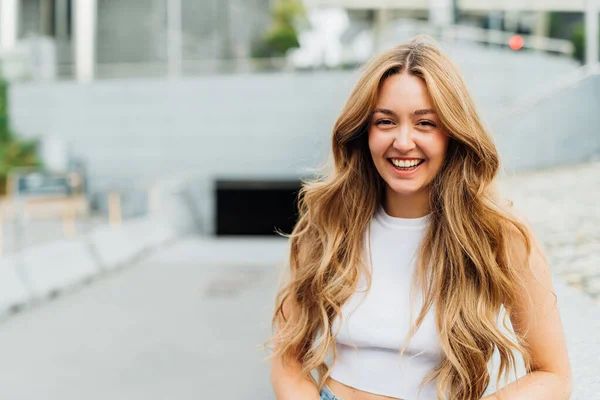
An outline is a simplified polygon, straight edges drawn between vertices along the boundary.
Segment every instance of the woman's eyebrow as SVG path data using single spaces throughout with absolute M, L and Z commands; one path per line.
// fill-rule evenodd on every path
M 381 108 L 376 108 L 373 112 L 373 114 L 377 113 L 381 113 L 387 115 L 397 117 L 397 114 L 393 111 L 389 109 Z
M 436 114 L 436 111 L 432 109 L 419 109 L 410 114 L 411 117 L 416 116 L 420 116 L 430 114 Z
M 420 116 L 430 114 L 436 114 L 436 111 L 433 109 L 419 109 L 409 114 L 411 116 L 409 117 Z M 377 113 L 381 113 L 387 115 L 395 117 L 397 117 L 397 114 L 393 111 L 389 109 L 383 108 L 376 108 L 373 112 L 373 114 Z

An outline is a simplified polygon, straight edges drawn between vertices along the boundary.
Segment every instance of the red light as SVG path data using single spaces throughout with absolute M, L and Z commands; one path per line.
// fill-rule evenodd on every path
M 523 48 L 524 44 L 524 39 L 522 36 L 518 35 L 513 35 L 509 40 L 509 45 L 511 49 L 515 50 L 519 50 Z

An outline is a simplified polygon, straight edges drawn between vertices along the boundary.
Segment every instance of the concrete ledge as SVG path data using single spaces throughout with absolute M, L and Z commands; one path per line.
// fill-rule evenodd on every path
M 90 240 L 94 247 L 102 268 L 109 270 L 118 268 L 131 261 L 140 250 L 132 238 L 129 231 L 123 225 L 118 227 L 107 226 L 96 229 L 89 236 Z
M 172 240 L 179 236 L 177 232 L 174 228 L 163 221 L 156 217 L 147 219 L 143 222 L 146 224 L 146 238 L 150 246 L 161 246 L 166 244 Z
M 104 271 L 116 269 L 132 262 L 146 251 L 159 247 L 179 236 L 178 232 L 166 221 L 156 216 L 151 218 L 141 218 L 129 221 L 118 227 L 104 226 L 96 229 L 87 235 L 73 240 L 60 240 L 29 248 L 6 257 L 0 257 L 0 314 L 3 314 L 19 306 L 57 294 L 64 290 L 90 280 Z
M 158 218 L 142 218 L 129 221 L 119 226 L 115 227 L 107 226 L 97 229 L 91 233 L 89 237 L 103 268 L 109 270 L 115 269 L 131 261 L 145 251 L 152 248 L 160 246 L 166 243 L 170 240 L 178 236 L 177 232 Z
M 31 297 L 27 288 L 24 284 L 17 271 L 17 265 L 13 257 L 8 257 L 6 258 L 0 258 L 0 314 L 3 314 L 15 307 L 23 305 L 29 302 Z
M 63 240 L 27 249 L 20 256 L 20 261 L 24 270 L 26 278 L 32 290 L 34 297 L 43 298 L 79 283 L 96 275 L 100 270 L 91 255 L 83 239 Z
M 165 224 L 160 222 L 158 218 L 144 218 L 142 219 L 133 220 L 124 224 L 122 228 L 124 232 L 129 238 L 129 240 L 133 248 L 137 252 L 142 252 L 150 248 L 160 246 L 167 242 L 170 239 L 176 236 L 176 233 Z

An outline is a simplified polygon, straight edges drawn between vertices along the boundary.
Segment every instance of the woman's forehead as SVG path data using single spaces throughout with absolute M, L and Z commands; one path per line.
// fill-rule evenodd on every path
M 382 84 L 377 97 L 375 108 L 388 109 L 393 110 L 397 108 L 410 109 L 406 112 L 415 112 L 418 110 L 433 110 L 434 108 L 426 84 L 421 78 L 406 74 L 396 74 L 386 78 Z

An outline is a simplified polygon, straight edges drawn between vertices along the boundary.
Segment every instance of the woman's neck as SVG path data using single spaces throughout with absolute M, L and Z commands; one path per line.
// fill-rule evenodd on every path
M 386 191 L 385 198 L 383 202 L 383 206 L 387 214 L 393 217 L 402 218 L 419 218 L 425 216 L 430 213 L 429 192 L 424 190 L 407 195 L 401 194 L 394 192 L 388 187 Z

